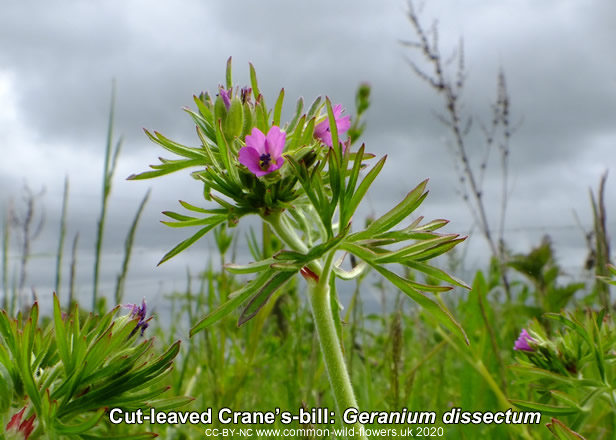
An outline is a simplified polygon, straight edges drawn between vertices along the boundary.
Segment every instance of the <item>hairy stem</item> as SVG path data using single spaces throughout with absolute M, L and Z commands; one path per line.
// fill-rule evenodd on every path
M 340 415 L 348 408 L 358 408 L 358 406 L 347 369 L 341 347 L 341 342 L 338 337 L 332 315 L 329 287 L 327 283 L 318 283 L 307 277 L 308 289 L 308 294 L 310 301 L 314 320 L 321 349 L 325 362 L 331 388 L 335 398 L 337 411 Z M 350 435 L 349 438 L 368 439 L 360 433 L 363 427 L 359 422 L 352 425 L 355 435 Z
M 330 384 L 336 403 L 337 414 L 341 416 L 344 411 L 349 408 L 359 408 L 356 400 L 342 350 L 342 344 L 337 332 L 331 307 L 329 284 L 327 280 L 330 274 L 333 260 L 333 253 L 329 253 L 324 270 L 319 262 L 313 261 L 306 267 L 313 273 L 305 276 L 308 286 L 308 295 L 320 345 L 328 374 Z M 282 241 L 294 250 L 301 252 L 308 252 L 307 247 L 291 226 L 280 213 L 268 215 L 265 219 Z M 353 428 L 349 433 L 349 438 L 367 440 L 367 438 L 363 433 L 363 424 L 356 423 L 348 427 Z

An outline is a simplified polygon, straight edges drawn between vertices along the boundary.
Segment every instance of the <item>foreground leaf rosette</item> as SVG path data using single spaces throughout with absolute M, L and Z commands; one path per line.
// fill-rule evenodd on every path
M 160 380 L 171 373 L 174 359 L 181 349 L 179 340 L 163 351 L 155 347 L 153 339 L 139 339 L 132 336 L 147 324 L 145 304 L 131 305 L 132 313 L 118 316 L 121 306 L 115 307 L 104 315 L 84 314 L 75 303 L 69 313 L 62 312 L 58 298 L 54 294 L 52 321 L 40 326 L 38 303 L 34 303 L 28 317 L 10 318 L 5 310 L 0 312 L 0 381 L 9 382 L 13 386 L 1 386 L 0 404 L 8 397 L 11 407 L 0 409 L 0 439 L 75 438 L 99 438 L 106 433 L 105 414 L 108 408 L 119 407 L 146 410 L 151 407 L 161 410 L 181 407 L 194 399 L 186 397 L 164 397 L 171 387 L 160 385 Z M 145 434 L 139 438 L 151 438 L 151 434 Z

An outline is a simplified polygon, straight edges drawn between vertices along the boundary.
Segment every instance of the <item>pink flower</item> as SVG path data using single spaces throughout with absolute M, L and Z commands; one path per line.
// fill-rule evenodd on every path
M 523 329 L 520 334 L 519 338 L 515 342 L 514 346 L 514 350 L 521 351 L 525 351 L 532 352 L 536 351 L 529 345 L 529 342 L 534 342 L 534 339 L 529 335 L 525 329 Z
M 344 110 L 340 104 L 337 104 L 333 109 L 334 116 L 338 133 L 339 136 L 345 133 L 351 126 L 349 114 L 341 118 L 341 114 Z M 332 147 L 332 139 L 328 117 L 326 119 L 315 126 L 314 133 L 314 137 L 318 138 L 328 146 Z
M 257 128 L 253 128 L 251 135 L 247 135 L 245 139 L 246 146 L 240 149 L 239 154 L 239 162 L 244 165 L 254 174 L 258 177 L 268 174 L 280 168 L 284 162 L 282 155 L 285 146 L 286 134 L 280 130 L 278 126 L 272 126 L 266 136 Z

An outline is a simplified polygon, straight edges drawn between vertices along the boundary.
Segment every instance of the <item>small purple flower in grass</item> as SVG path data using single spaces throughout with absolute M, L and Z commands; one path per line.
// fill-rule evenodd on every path
M 251 135 L 246 135 L 245 140 L 246 146 L 239 150 L 239 162 L 244 165 L 254 174 L 258 177 L 260 177 L 279 169 L 284 164 L 284 158 L 281 156 L 285 146 L 286 133 L 282 132 L 278 126 L 272 126 L 266 136 L 257 128 L 253 128 Z
M 345 133 L 351 127 L 350 119 L 350 115 L 348 115 L 341 117 L 343 110 L 342 105 L 339 104 L 333 107 L 333 112 L 339 137 L 340 136 Z M 314 133 L 314 137 L 318 138 L 327 145 L 331 147 L 333 143 L 330 128 L 329 119 L 327 118 L 315 126 Z M 345 143 L 342 148 L 346 149 Z
M 143 336 L 145 331 L 149 326 L 149 322 L 151 318 L 146 319 L 146 302 L 144 297 L 141 306 L 134 304 L 127 304 L 122 306 L 122 307 L 131 309 L 130 318 L 137 317 L 139 318 L 137 325 L 129 335 L 129 340 L 137 331 L 137 330 L 141 329 L 141 336 Z
M 536 351 L 529 345 L 529 342 L 534 342 L 534 340 L 528 333 L 524 328 L 520 334 L 519 338 L 515 342 L 514 346 L 514 350 L 532 352 Z

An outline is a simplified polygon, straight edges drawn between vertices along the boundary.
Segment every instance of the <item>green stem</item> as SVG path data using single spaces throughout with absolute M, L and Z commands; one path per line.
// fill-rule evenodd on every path
M 306 276 L 308 287 L 308 295 L 320 345 L 328 374 L 330 384 L 336 403 L 337 414 L 341 416 L 344 411 L 349 408 L 359 409 L 346 366 L 341 343 L 335 325 L 331 308 L 329 285 L 327 281 L 331 270 L 333 254 L 328 256 L 324 271 L 320 263 L 314 261 L 307 266 L 317 276 L 318 280 Z M 268 215 L 265 219 L 282 240 L 290 247 L 296 251 L 304 253 L 308 251 L 307 247 L 280 213 Z M 348 426 L 354 430 L 349 433 L 349 438 L 367 440 L 366 436 L 362 433 L 363 425 L 358 423 Z
M 341 347 L 341 342 L 338 337 L 332 314 L 329 287 L 326 283 L 324 289 L 317 283 L 308 279 L 308 293 L 322 353 L 325 361 L 331 388 L 335 398 L 337 411 L 340 416 L 348 408 L 358 408 L 358 406 L 347 369 Z M 360 435 L 363 425 L 358 422 L 352 425 L 355 434 L 349 438 L 368 439 L 365 435 Z

